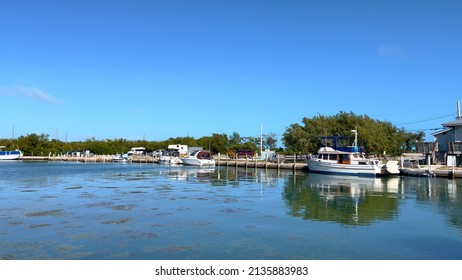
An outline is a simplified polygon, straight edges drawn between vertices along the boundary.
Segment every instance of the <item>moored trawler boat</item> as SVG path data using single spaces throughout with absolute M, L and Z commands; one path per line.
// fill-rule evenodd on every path
M 397 167 L 397 162 L 392 162 L 386 165 L 377 159 L 367 159 L 362 152 L 361 154 L 357 145 L 357 130 L 352 130 L 355 134 L 355 141 L 353 146 L 349 146 L 339 147 L 337 143 L 338 137 L 330 137 L 334 140 L 333 147 L 321 147 L 315 156 L 307 159 L 308 168 L 310 172 L 334 174 L 340 174 L 362 176 L 372 176 L 388 174 L 399 174 L 399 170 Z
M 0 160 L 15 160 L 20 158 L 21 156 L 22 158 L 22 152 L 19 150 L 4 150 L 5 148 L 5 146 L 0 146 Z
M 374 160 L 366 159 L 363 155 L 358 152 L 353 151 L 349 152 L 336 150 L 331 147 L 322 147 L 315 157 L 307 159 L 308 168 L 310 172 L 337 174 L 342 174 L 362 176 L 374 176 L 382 174 L 382 165 L 379 160 Z
M 194 151 L 188 156 L 181 158 L 182 161 L 184 165 L 205 166 L 215 166 L 215 161 L 212 156 L 212 155 L 209 151 L 201 150 L 197 150 L 195 151 Z

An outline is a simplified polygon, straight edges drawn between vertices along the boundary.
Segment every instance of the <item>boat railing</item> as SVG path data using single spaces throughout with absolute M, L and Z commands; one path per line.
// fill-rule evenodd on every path
M 456 142 L 452 142 L 448 143 L 448 154 L 462 154 L 462 143 Z

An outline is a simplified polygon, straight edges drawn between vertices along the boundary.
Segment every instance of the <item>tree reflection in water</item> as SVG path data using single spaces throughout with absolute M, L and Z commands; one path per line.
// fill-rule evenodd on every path
M 323 175 L 319 174 L 310 174 L 302 180 L 297 180 L 297 184 L 286 184 L 284 191 L 284 197 L 292 215 L 318 221 L 329 221 L 336 222 L 347 225 L 367 225 L 377 220 L 391 220 L 397 215 L 398 201 L 397 190 L 398 178 L 387 179 L 381 178 L 367 178 L 351 176 Z

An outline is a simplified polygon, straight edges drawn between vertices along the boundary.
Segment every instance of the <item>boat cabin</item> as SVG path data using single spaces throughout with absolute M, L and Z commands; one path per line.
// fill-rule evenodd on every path
M 210 152 L 208 151 L 201 150 L 197 150 L 193 152 L 192 151 L 191 156 L 197 157 L 195 158 L 200 159 L 205 159 L 209 160 L 213 159 L 213 158 Z
M 316 159 L 320 161 L 339 164 L 367 164 L 367 160 L 366 159 L 362 154 L 358 153 L 351 153 L 347 152 L 337 151 L 330 147 L 325 147 L 320 149 L 315 157 L 315 159 Z
M 142 147 L 132 147 L 130 151 L 129 150 L 127 154 L 130 156 L 131 155 L 142 155 L 146 154 L 146 148 Z

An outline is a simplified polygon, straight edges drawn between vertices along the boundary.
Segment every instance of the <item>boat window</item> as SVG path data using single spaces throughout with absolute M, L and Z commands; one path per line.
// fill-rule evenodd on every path
M 330 154 L 329 156 L 329 160 L 337 160 L 337 155 L 335 154 Z
M 328 154 L 323 154 L 323 158 L 324 160 L 328 160 Z
M 348 154 L 343 154 L 342 156 L 341 154 L 341 159 L 344 160 L 349 160 L 350 159 Z

